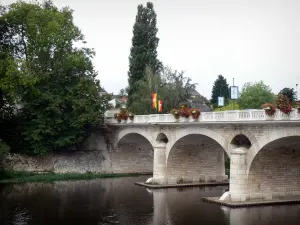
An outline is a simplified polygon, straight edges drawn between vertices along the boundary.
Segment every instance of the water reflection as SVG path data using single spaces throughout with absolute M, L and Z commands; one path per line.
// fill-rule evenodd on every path
M 136 224 L 147 225 L 176 225 L 187 224 L 191 225 L 196 224 L 215 225 L 219 224 L 226 225 L 245 225 L 256 224 L 263 225 L 272 224 L 276 225 L 287 224 L 299 224 L 300 220 L 300 205 L 276 206 L 253 208 L 232 209 L 213 204 L 202 202 L 201 198 L 205 196 L 219 196 L 224 192 L 226 187 L 213 187 L 178 189 L 148 190 L 133 184 L 136 181 L 142 181 L 146 179 L 145 177 L 136 177 L 132 178 L 120 178 L 86 181 L 59 182 L 52 184 L 38 184 L 8 185 L 0 187 L 1 200 L 0 211 L 0 224 L 31 225 L 65 224 L 63 225 L 91 224 L 100 225 L 117 224 L 132 225 Z

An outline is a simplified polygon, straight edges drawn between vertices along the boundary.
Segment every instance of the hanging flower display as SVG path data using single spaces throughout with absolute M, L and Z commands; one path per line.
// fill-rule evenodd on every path
M 126 121 L 128 119 L 129 115 L 128 111 L 126 110 L 128 109 L 121 109 L 120 112 L 115 114 L 114 117 L 118 122 L 122 122 L 120 121 L 124 120 Z
M 193 119 L 197 120 L 199 118 L 200 114 L 200 110 L 196 108 L 192 108 L 190 109 L 189 110 L 189 114 Z
M 265 113 L 269 116 L 273 116 L 275 114 L 276 110 L 275 106 L 271 103 L 266 103 L 262 105 L 262 107 L 265 111 Z
M 179 112 L 181 117 L 186 118 L 188 118 L 190 116 L 189 111 L 189 110 L 185 105 L 181 105 Z
M 284 94 L 279 94 L 277 97 L 277 101 L 276 101 L 278 109 L 283 112 L 283 113 L 288 114 L 292 111 L 292 106 L 287 96 L 283 95 Z
M 179 119 L 180 118 L 180 114 L 178 109 L 173 109 L 172 108 L 171 113 L 174 117 L 175 119 Z

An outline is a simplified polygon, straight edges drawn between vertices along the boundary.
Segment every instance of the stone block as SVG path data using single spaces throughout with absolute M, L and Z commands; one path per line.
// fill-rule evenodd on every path
M 262 199 L 263 197 L 262 193 L 250 193 L 250 199 L 254 199 L 252 200 L 257 199 Z
M 272 200 L 273 199 L 272 194 L 273 193 L 263 193 L 263 199 L 266 200 Z
M 241 197 L 240 194 L 230 194 L 230 200 L 233 202 L 240 202 L 241 201 Z

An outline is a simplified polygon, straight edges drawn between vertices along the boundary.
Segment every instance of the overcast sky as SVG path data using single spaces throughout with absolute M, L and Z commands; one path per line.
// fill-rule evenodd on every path
M 235 84 L 241 88 L 245 82 L 252 82 L 263 80 L 276 93 L 285 87 L 295 88 L 296 84 L 300 82 L 300 0 L 295 0 L 154 0 L 154 7 L 158 16 L 157 21 L 159 42 L 158 57 L 165 65 L 169 65 L 174 69 L 186 71 L 186 76 L 191 77 L 194 83 L 198 83 L 197 90 L 206 97 L 210 98 L 212 85 L 218 74 L 222 74 L 232 85 L 232 79 L 235 78 Z M 102 86 L 109 92 L 116 93 L 127 85 L 128 58 L 130 51 L 133 25 L 135 20 L 138 4 L 145 4 L 147 1 L 139 0 L 53 0 L 57 6 L 70 6 L 74 11 L 75 24 L 81 29 L 86 38 L 87 46 L 96 49 L 96 56 L 94 60 L 95 67 L 98 71 Z M 16 1 L 10 0 L 0 0 L 5 5 Z

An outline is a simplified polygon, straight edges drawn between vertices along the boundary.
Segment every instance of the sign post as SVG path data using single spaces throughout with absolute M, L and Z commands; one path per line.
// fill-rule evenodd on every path
M 230 99 L 233 100 L 234 100 L 234 111 L 235 109 L 235 100 L 237 100 L 239 96 L 239 93 L 238 86 L 235 86 L 234 83 L 234 77 L 233 79 L 233 86 L 230 87 Z
M 219 107 L 223 107 L 224 105 L 224 97 L 218 97 L 218 105 Z

